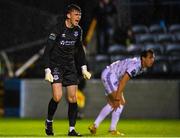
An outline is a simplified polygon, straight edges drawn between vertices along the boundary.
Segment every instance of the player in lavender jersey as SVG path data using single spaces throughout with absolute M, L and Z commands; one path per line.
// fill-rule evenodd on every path
M 105 88 L 105 94 L 107 98 L 107 104 L 103 107 L 95 121 L 89 128 L 91 134 L 96 134 L 96 131 L 102 121 L 104 120 L 106 116 L 112 112 L 111 123 L 109 130 L 110 133 L 114 135 L 123 135 L 125 134 L 119 132 L 116 128 L 118 122 L 124 106 L 125 104 L 125 100 L 123 94 L 124 89 L 128 81 L 132 78 L 142 73 L 146 68 L 150 68 L 153 65 L 155 58 L 154 52 L 151 50 L 142 51 L 140 57 L 130 58 L 125 59 L 123 60 L 119 60 L 115 62 L 108 66 L 103 70 L 101 78 L 104 86 Z

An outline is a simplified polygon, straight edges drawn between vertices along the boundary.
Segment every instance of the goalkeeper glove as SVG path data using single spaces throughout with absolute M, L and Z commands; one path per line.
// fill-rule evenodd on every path
M 84 65 L 82 67 L 81 65 L 82 73 L 85 80 L 86 78 L 86 80 L 91 78 L 91 73 L 87 71 L 87 67 L 88 66 Z
M 51 82 L 53 82 L 53 77 L 51 73 L 51 70 L 48 68 L 46 68 L 45 71 L 45 80 Z

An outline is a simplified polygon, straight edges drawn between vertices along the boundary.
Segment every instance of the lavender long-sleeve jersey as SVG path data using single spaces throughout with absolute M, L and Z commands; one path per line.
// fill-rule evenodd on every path
M 107 67 L 102 73 L 101 78 L 106 91 L 105 90 L 105 95 L 107 95 L 117 90 L 119 83 L 119 82 L 125 73 L 129 73 L 127 74 L 132 78 L 140 74 L 145 70 L 142 69 L 141 62 L 141 61 L 139 57 L 134 57 L 136 58 L 128 58 L 123 60 L 119 60 L 115 62 L 114 62 L 108 66 Z
M 106 68 L 109 68 L 109 72 L 114 73 L 115 73 L 115 74 L 117 77 L 119 81 L 125 73 L 128 73 L 131 78 L 132 78 L 142 73 L 143 71 L 142 69 L 140 57 L 136 57 L 132 58 L 128 58 L 123 60 L 119 60 L 115 62 L 114 62 Z

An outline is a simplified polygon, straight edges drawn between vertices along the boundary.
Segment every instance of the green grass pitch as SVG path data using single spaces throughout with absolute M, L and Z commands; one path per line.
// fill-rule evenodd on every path
M 122 119 L 121 121 L 120 119 L 118 126 L 118 130 L 126 134 L 125 135 L 121 137 L 180 137 L 180 120 L 147 120 L 141 119 L 137 120 L 133 119 Z M 48 138 L 47 137 L 44 132 L 44 120 L 33 119 L 18 119 L 0 118 L 0 137 L 44 137 Z M 97 134 L 94 136 L 90 135 L 90 134 L 87 128 L 92 122 L 93 124 L 93 120 L 87 119 L 82 119 L 84 120 L 79 120 L 77 121 L 76 130 L 81 133 L 85 137 L 112 137 L 112 135 L 108 134 L 108 129 L 110 124 L 110 120 L 105 120 L 100 126 L 97 131 Z M 68 125 L 68 121 L 66 120 L 57 120 L 57 118 L 54 122 L 54 128 L 55 136 L 53 137 L 66 137 L 67 135 Z

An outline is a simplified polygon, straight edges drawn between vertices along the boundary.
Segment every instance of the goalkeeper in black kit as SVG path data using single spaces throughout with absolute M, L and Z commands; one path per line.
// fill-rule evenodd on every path
M 54 135 L 53 128 L 53 117 L 57 108 L 59 102 L 60 102 L 62 95 L 62 86 L 66 87 L 67 91 L 68 108 L 68 112 L 69 126 L 68 136 L 83 136 L 75 131 L 75 127 L 78 109 L 77 104 L 77 100 L 76 96 L 78 81 L 78 76 L 81 75 L 86 79 L 90 79 L 91 75 L 87 68 L 87 63 L 84 52 L 82 42 L 82 28 L 78 25 L 81 18 L 81 11 L 80 7 L 74 4 L 72 4 L 67 7 L 66 14 L 66 18 L 56 25 L 54 29 L 50 34 L 48 40 L 47 45 L 44 52 L 44 59 L 46 63 L 45 68 L 45 80 L 51 82 L 52 90 L 52 98 L 49 103 L 48 108 L 48 113 L 47 118 L 45 122 L 45 131 L 47 135 Z

